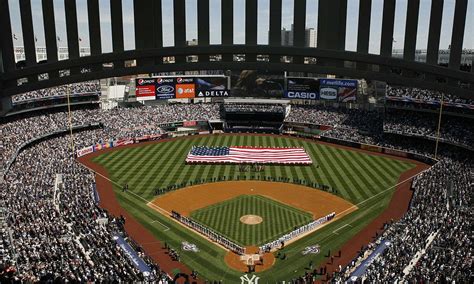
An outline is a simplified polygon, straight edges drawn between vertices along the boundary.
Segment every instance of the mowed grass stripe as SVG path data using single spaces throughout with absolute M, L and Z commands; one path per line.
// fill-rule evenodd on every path
M 364 200 L 371 196 L 370 191 L 366 189 L 363 182 L 357 177 L 366 174 L 363 172 L 358 170 L 357 167 L 350 167 L 346 166 L 347 158 L 343 156 L 340 152 L 335 149 L 331 147 L 327 148 L 334 161 L 340 161 L 337 163 L 341 166 L 342 171 L 346 173 L 346 180 L 349 185 L 348 190 L 356 196 L 358 200 Z
M 124 151 L 112 151 L 112 152 L 105 154 L 107 155 L 100 156 L 98 157 L 102 157 L 100 161 L 102 165 L 107 166 L 108 166 L 110 161 L 111 162 L 113 163 L 114 160 L 118 158 L 120 159 L 120 156 L 125 154 Z M 96 158 L 93 159 L 94 163 Z
M 198 170 L 201 174 L 204 170 L 204 165 L 186 165 L 185 160 L 188 153 L 192 147 L 196 145 L 196 141 L 194 139 L 189 141 L 189 142 L 184 149 L 180 151 L 178 155 L 182 158 L 174 161 L 176 162 L 163 170 L 166 172 L 171 173 L 168 185 L 169 184 L 173 184 L 173 181 L 180 180 L 181 176 L 187 177 L 186 182 L 191 181 L 195 181 L 197 178 L 190 173 L 191 170 Z M 210 138 L 207 137 L 205 141 Z M 198 174 L 197 176 L 203 177 Z
M 347 187 L 347 183 L 344 180 L 344 173 L 340 171 L 338 162 L 339 163 L 343 161 L 333 161 L 330 156 L 327 148 L 323 146 L 321 149 L 323 154 L 325 158 L 324 160 L 326 164 L 324 168 L 327 171 L 326 176 L 333 182 L 332 185 L 334 187 L 347 199 L 352 200 L 357 200 L 356 195 L 352 192 L 350 188 Z M 332 173 L 329 172 L 331 169 Z
M 151 189 L 153 192 L 153 188 L 162 187 L 160 183 L 159 179 L 156 178 L 156 173 L 162 171 L 167 159 L 163 157 L 170 157 L 166 147 L 155 147 L 154 149 L 150 149 L 148 156 L 144 158 L 148 160 L 143 167 L 132 179 L 135 183 L 135 180 L 142 189 L 137 192 L 137 194 L 142 195 L 147 188 Z M 181 144 L 185 145 L 186 143 Z
M 184 176 L 186 181 L 194 181 L 194 178 L 188 174 L 188 169 L 199 170 L 201 166 L 189 165 L 185 165 L 185 160 L 188 153 L 192 146 L 196 145 L 196 141 L 194 139 L 190 139 L 189 143 L 186 143 L 185 147 L 180 150 L 174 154 L 179 158 L 173 160 L 172 163 L 168 164 L 162 169 L 162 173 L 165 177 L 163 181 L 166 185 L 171 185 L 175 183 L 175 180 L 183 180 L 182 176 Z M 208 137 L 205 138 L 208 139 Z
M 376 164 L 388 175 L 396 175 L 397 173 L 397 171 L 393 168 L 390 166 L 388 166 L 388 161 L 390 160 L 383 159 L 385 158 L 375 156 L 367 155 L 367 157 L 368 159 L 373 161 Z
M 332 172 L 330 172 L 331 168 L 331 167 L 324 157 L 320 147 L 319 146 L 319 145 L 314 144 L 310 149 L 311 152 L 316 156 L 316 155 L 320 157 L 320 167 L 318 168 L 321 173 L 322 173 L 321 177 L 321 181 L 317 181 L 317 182 L 335 187 L 336 187 L 336 182 L 332 174 Z M 340 191 L 342 196 L 347 197 L 346 193 L 343 189 Z
M 175 181 L 184 179 L 179 179 L 179 177 L 182 176 L 182 169 L 185 165 L 185 158 L 187 154 L 191 147 L 195 144 L 194 141 L 191 140 L 189 141 L 183 145 L 184 147 L 179 148 L 171 154 L 176 156 L 177 158 L 172 161 L 167 167 L 163 169 L 165 173 L 168 173 L 164 179 L 163 182 L 168 185 L 171 185 L 175 183 Z M 199 166 L 200 168 L 203 166 Z
M 347 160 L 352 167 L 356 167 L 358 166 L 363 170 L 364 174 L 360 176 L 361 179 L 364 183 L 371 194 L 370 196 L 377 194 L 378 192 L 376 184 L 383 184 L 384 182 L 382 177 L 378 175 L 373 175 L 372 173 L 372 169 L 364 159 L 362 159 L 361 155 L 351 151 L 348 152 L 348 153 L 350 157 Z
M 140 166 L 140 170 L 134 170 L 129 173 L 123 176 L 128 179 L 132 174 L 133 176 L 129 179 L 133 182 L 136 182 L 138 185 L 143 187 L 148 181 L 144 180 L 144 176 L 148 174 L 147 170 L 149 165 L 153 163 L 159 164 L 160 172 L 167 163 L 171 164 L 175 161 L 171 159 L 167 159 L 172 156 L 176 149 L 183 147 L 187 143 L 185 142 L 178 145 L 172 145 L 171 148 L 163 147 L 159 150 L 160 149 L 155 149 L 155 151 L 148 151 L 148 148 L 142 156 L 142 160 L 138 163 Z M 156 154 L 160 152 L 160 155 Z M 161 183 L 161 180 L 157 180 Z M 164 143 L 169 143 L 168 141 Z
M 162 188 L 170 184 L 161 179 L 162 176 L 157 176 L 158 173 L 165 173 L 171 171 L 175 173 L 175 175 L 173 178 L 177 180 L 179 177 L 179 172 L 175 168 L 179 161 L 171 159 L 173 153 L 180 157 L 183 153 L 188 151 L 189 146 L 191 145 L 192 141 L 187 141 L 181 145 L 183 146 L 178 148 L 176 153 L 170 149 L 164 153 L 161 151 L 153 153 L 149 163 L 145 167 L 148 169 L 150 163 L 155 163 L 147 174 L 141 176 L 141 182 L 139 182 L 144 188 L 147 187 L 157 188 L 158 187 Z M 183 161 L 183 167 L 184 165 L 184 159 Z M 141 191 L 139 194 L 142 195 Z
M 304 171 L 311 181 L 319 183 L 326 183 L 327 185 L 327 182 L 323 177 L 321 174 L 321 163 L 320 161 L 321 157 L 319 157 L 319 152 L 315 146 L 317 144 L 307 144 L 305 148 L 307 153 L 311 158 L 313 163 L 311 167 L 306 167 L 305 166 Z
M 390 184 L 391 177 L 390 174 L 382 170 L 378 165 L 373 158 L 371 160 L 370 156 L 366 155 L 362 155 L 361 157 L 363 161 L 364 161 L 369 165 L 372 170 L 372 171 L 368 173 L 369 175 L 374 177 L 376 180 L 375 176 L 378 176 L 383 178 L 379 186 L 379 188 L 387 188 L 388 184 Z
M 336 156 L 331 148 L 327 147 L 323 147 L 323 151 L 328 158 L 329 164 L 331 164 L 336 175 L 341 185 L 341 189 L 344 189 L 349 195 L 353 199 L 357 199 L 358 195 L 354 193 L 354 189 L 357 184 L 354 184 L 350 177 L 351 172 L 347 172 L 347 170 L 344 165 L 345 161 L 340 159 L 340 157 Z
M 125 181 L 129 181 L 128 177 L 133 176 L 136 171 L 135 169 L 140 167 L 143 161 L 142 157 L 146 156 L 146 152 L 147 152 L 145 148 L 138 148 L 139 150 L 130 158 L 126 160 L 116 161 L 118 169 L 114 170 L 113 169 L 115 179 L 119 181 L 120 183 L 124 183 Z
M 128 181 L 128 178 L 136 173 L 140 169 L 142 165 L 146 160 L 147 159 L 143 159 L 148 153 L 148 149 L 152 146 L 148 145 L 144 147 L 136 148 L 139 150 L 134 156 L 129 159 L 120 161 L 123 164 L 127 166 L 122 166 L 120 170 L 115 171 L 116 175 L 122 182 L 126 180 Z
M 281 169 L 281 176 L 279 177 L 291 177 L 291 172 L 288 167 L 288 166 L 281 165 L 280 167 Z M 278 137 L 277 140 L 277 147 L 284 147 L 285 145 L 285 141 L 282 137 Z
M 305 179 L 305 177 L 302 172 L 301 168 L 303 167 L 301 166 L 286 166 L 289 167 L 291 172 L 293 176 L 297 176 L 298 179 L 303 180 Z M 295 142 L 297 141 L 293 139 L 286 139 L 286 142 L 288 144 L 284 147 L 298 147 L 298 146 Z M 306 181 L 308 181 L 307 179 Z
M 295 226 L 299 226 L 312 220 L 310 213 L 297 210 L 289 206 L 260 196 L 250 195 L 243 195 L 233 199 L 221 202 L 221 203 L 196 210 L 191 213 L 191 217 L 201 223 L 219 232 L 223 235 L 236 242 L 243 245 L 259 245 L 271 240 L 292 230 Z M 240 222 L 240 217 L 247 214 L 258 215 L 265 219 L 261 224 L 255 225 L 247 225 Z M 219 221 L 208 219 L 212 216 Z M 276 228 L 275 232 L 272 228 Z
M 132 148 L 127 148 L 122 150 L 118 150 L 118 152 L 121 152 L 121 155 L 117 156 L 115 159 L 110 161 L 105 165 L 109 170 L 115 172 L 113 173 L 118 173 L 118 170 L 122 168 L 125 161 L 132 159 L 138 154 L 136 153 L 140 153 L 142 148 L 140 147 L 136 147 Z M 98 156 L 101 157 L 103 156 Z

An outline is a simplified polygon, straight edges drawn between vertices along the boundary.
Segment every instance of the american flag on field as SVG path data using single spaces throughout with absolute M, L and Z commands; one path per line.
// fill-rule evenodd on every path
M 186 160 L 187 163 L 248 163 L 271 164 L 301 164 L 308 165 L 312 164 L 312 160 L 306 152 L 304 148 L 267 148 L 242 146 L 230 147 L 218 147 L 194 146 L 193 147 L 188 154 Z

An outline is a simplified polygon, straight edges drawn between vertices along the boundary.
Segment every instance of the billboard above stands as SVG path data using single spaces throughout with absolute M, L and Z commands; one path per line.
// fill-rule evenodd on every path
M 339 102 L 350 102 L 356 100 L 357 93 L 358 81 L 357 80 L 335 79 L 320 79 L 320 95 L 321 99 L 326 100 L 336 100 Z
M 336 100 L 338 95 L 338 88 L 336 87 L 322 87 L 321 85 L 320 92 L 320 98 L 324 100 Z
M 160 78 L 156 78 L 156 99 L 171 99 L 175 98 L 175 79 L 173 78 L 164 78 L 158 77 Z
M 196 86 L 196 89 L 204 91 L 205 90 L 227 90 L 228 88 L 228 77 L 220 76 L 222 77 L 197 77 L 194 82 Z
M 300 99 L 319 100 L 319 90 L 320 84 L 318 78 L 311 78 L 291 77 L 287 77 L 287 90 L 284 94 L 284 98 L 295 99 Z
M 155 94 L 156 90 L 156 86 L 155 79 L 153 78 L 138 78 L 140 79 L 136 79 L 136 96 L 137 100 L 155 100 L 156 95 Z
M 239 73 L 232 73 L 232 81 L 231 96 L 238 97 L 253 97 L 276 98 L 282 98 L 284 94 L 284 78 L 283 73 L 279 74 L 273 74 L 266 72 L 254 70 L 243 70 Z
M 198 89 L 196 92 L 196 97 L 200 98 L 217 97 L 229 97 L 230 95 L 230 90 L 225 89 L 223 90 L 206 90 Z
M 230 93 L 228 86 L 228 77 L 222 76 L 208 76 L 188 77 L 184 76 L 180 77 L 174 76 L 162 76 L 164 77 L 150 78 L 140 78 L 136 79 L 136 94 L 137 100 L 148 100 L 179 99 L 188 99 L 198 97 L 228 97 Z
M 195 98 L 195 84 L 177 84 L 175 85 L 176 93 L 176 99 L 193 98 Z
M 299 99 L 314 100 L 318 100 L 319 98 L 319 92 L 313 92 L 295 91 L 286 91 L 284 94 L 284 98 L 293 99 Z

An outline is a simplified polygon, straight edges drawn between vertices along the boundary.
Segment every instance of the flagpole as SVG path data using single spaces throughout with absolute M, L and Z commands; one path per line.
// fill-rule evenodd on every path
M 436 140 L 435 151 L 435 157 L 433 158 L 437 159 L 438 147 L 440 135 L 440 129 L 442 114 L 444 98 L 444 93 L 442 93 L 442 96 L 440 104 L 440 109 L 438 121 L 437 132 Z

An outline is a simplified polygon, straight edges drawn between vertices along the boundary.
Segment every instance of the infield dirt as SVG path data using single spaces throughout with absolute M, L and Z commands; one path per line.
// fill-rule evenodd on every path
M 313 215 L 313 219 L 318 219 L 335 211 L 337 217 L 347 214 L 357 209 L 352 203 L 337 196 L 323 191 L 299 185 L 276 182 L 248 181 L 226 181 L 192 186 L 165 194 L 154 199 L 152 203 L 156 206 L 169 212 L 176 211 L 185 216 L 189 216 L 192 211 L 206 207 L 242 195 L 260 195 L 277 201 L 310 213 Z

